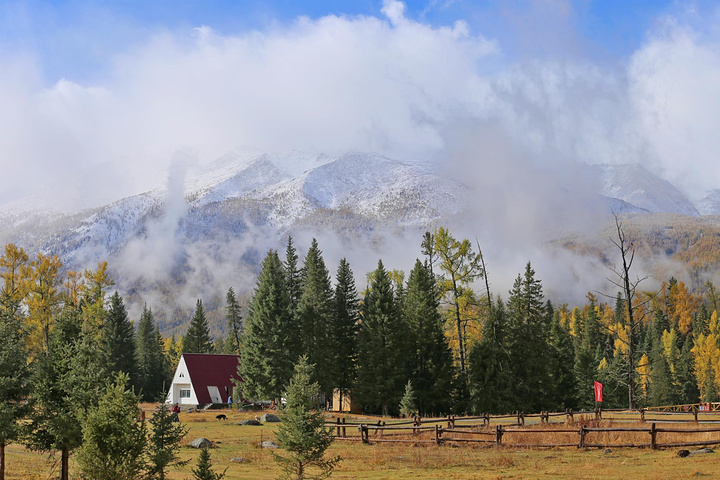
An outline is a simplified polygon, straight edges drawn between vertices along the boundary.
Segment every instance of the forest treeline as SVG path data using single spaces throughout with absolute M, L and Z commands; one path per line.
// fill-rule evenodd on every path
M 239 353 L 242 397 L 249 399 L 280 398 L 300 357 L 306 356 L 322 393 L 328 398 L 338 389 L 369 413 L 399 414 L 401 403 L 415 406 L 418 414 L 533 412 L 594 407 L 593 381 L 604 383 L 604 408 L 716 401 L 720 385 L 720 324 L 717 313 L 718 294 L 710 282 L 701 296 L 691 292 L 682 282 L 670 277 L 658 291 L 642 291 L 638 282 L 607 296 L 589 292 L 585 306 L 552 305 L 529 261 L 504 299 L 490 293 L 488 272 L 479 246 L 456 238 L 443 227 L 418 239 L 418 259 L 409 273 L 386 269 L 381 259 L 359 292 L 349 262 L 341 260 L 332 279 L 317 241 L 313 240 L 302 262 L 290 236 L 283 256 L 271 249 L 264 258 L 249 305 L 241 306 L 231 288 L 226 294 L 227 337 L 211 339 L 201 298 L 183 339 L 162 338 L 148 305 L 136 323 L 129 318 L 122 297 L 115 291 L 104 261 L 94 270 L 63 273 L 59 257 L 40 254 L 31 259 L 22 248 L 8 244 L 0 258 L 0 458 L 6 442 L 20 438 L 32 448 L 70 452 L 83 446 L 83 422 L 111 389 L 121 384 L 140 399 L 159 401 L 182 353 Z

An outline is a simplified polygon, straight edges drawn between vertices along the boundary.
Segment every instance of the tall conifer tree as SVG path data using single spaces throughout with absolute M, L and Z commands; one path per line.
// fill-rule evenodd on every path
M 290 307 L 284 269 L 276 251 L 270 250 L 262 263 L 260 272 L 253 295 L 248 307 L 243 344 L 238 372 L 244 382 L 239 385 L 245 397 L 261 399 L 279 398 L 293 373 L 295 363 L 299 355 L 298 345 L 294 341 L 294 329 L 298 328 L 291 321 Z
M 371 276 L 371 282 L 363 303 L 361 324 L 358 339 L 358 370 L 356 390 L 358 400 L 367 410 L 388 415 L 391 407 L 397 406 L 402 395 L 407 374 L 406 363 L 408 359 L 406 345 L 407 329 L 396 307 L 391 278 L 380 260 L 378 266 Z
M 191 321 L 187 332 L 183 340 L 183 353 L 212 353 L 212 342 L 210 336 L 208 323 L 204 311 L 202 300 L 198 299 L 196 303 L 196 307 L 194 315 Z
M 359 302 L 353 273 L 347 260 L 343 258 L 338 267 L 334 295 L 333 326 L 330 334 L 334 337 L 331 342 L 332 352 L 331 372 L 333 385 L 340 390 L 341 397 L 347 395 L 354 384 L 357 367 L 357 338 L 359 315 Z M 340 398 L 341 405 L 343 400 Z
M 314 376 L 323 394 L 330 397 L 333 388 L 331 363 L 336 360 L 331 356 L 333 349 L 331 343 L 333 339 L 333 293 L 329 273 L 326 267 L 316 240 L 313 239 L 305 259 L 303 268 L 304 278 L 302 292 L 298 303 L 296 316 L 301 330 L 301 343 L 303 347 L 303 354 L 307 356 L 310 364 L 314 365 Z
M 428 267 L 417 260 L 408 280 L 403 307 L 408 329 L 410 376 L 415 394 L 418 409 L 421 414 L 437 414 L 449 412 L 453 375 L 452 354 L 443 330 L 443 319 L 439 311 L 438 290 L 434 276 Z
M 472 407 L 476 413 L 506 413 L 516 409 L 516 403 L 512 392 L 513 373 L 508 342 L 508 331 L 507 318 L 503 302 L 499 298 L 497 303 L 491 310 L 489 317 L 483 326 L 483 335 L 481 341 L 475 344 L 469 353 L 469 372 L 472 388 Z
M 24 335 L 20 321 L 13 315 L 14 309 L 8 305 L 10 298 L 6 293 L 2 293 L 0 303 L 3 307 L 0 311 L 0 471 L 0 480 L 5 480 L 5 448 L 7 444 L 17 439 L 20 432 L 20 421 L 31 412 L 31 405 L 27 402 L 30 391 L 30 385 L 31 369 L 27 362 L 27 354 Z
M 160 393 L 164 391 L 165 376 L 166 367 L 162 339 L 154 322 L 152 310 L 145 305 L 139 322 L 136 345 L 137 377 L 136 385 L 145 400 L 156 400 Z
M 240 313 L 240 307 L 232 287 L 230 287 L 226 295 L 226 318 L 228 325 L 229 332 L 227 342 L 226 340 L 225 352 L 233 354 L 239 354 L 240 348 L 240 341 L 242 334 L 242 317 Z
M 129 319 L 122 299 L 117 291 L 111 297 L 107 315 L 103 321 L 102 336 L 103 363 L 107 374 L 112 376 L 120 372 L 125 372 L 134 380 L 136 373 L 135 340 L 133 325 Z
M 525 411 L 540 411 L 548 406 L 548 388 L 551 377 L 548 367 L 547 349 L 548 341 L 548 333 L 541 282 L 535 278 L 535 273 L 528 261 L 524 275 L 518 275 L 510 294 L 507 306 L 509 347 L 514 375 L 514 395 L 518 403 L 517 409 Z
M 299 258 L 296 250 L 293 244 L 292 236 L 288 236 L 288 241 L 286 249 L 286 258 L 284 264 L 285 279 L 288 296 L 288 300 L 291 312 L 295 314 L 303 289 L 303 272 L 299 270 L 298 265 Z

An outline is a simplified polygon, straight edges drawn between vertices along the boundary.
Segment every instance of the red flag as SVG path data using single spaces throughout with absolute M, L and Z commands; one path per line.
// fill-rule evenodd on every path
M 603 387 L 602 383 L 598 382 L 599 381 L 594 381 L 594 389 L 595 401 L 597 402 L 601 402 L 603 401 L 602 394 Z

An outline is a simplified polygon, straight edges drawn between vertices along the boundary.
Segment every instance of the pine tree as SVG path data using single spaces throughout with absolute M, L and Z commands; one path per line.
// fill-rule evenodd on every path
M 166 369 L 162 338 L 154 322 L 152 310 L 145 305 L 138 326 L 136 346 L 137 380 L 135 384 L 145 400 L 156 399 L 163 390 L 166 379 Z
M 28 430 L 27 442 L 30 448 L 47 452 L 58 449 L 61 453 L 61 480 L 69 480 L 68 466 L 70 453 L 80 446 L 83 438 L 80 420 L 97 403 L 101 390 L 103 375 L 97 355 L 97 346 L 87 332 L 81 315 L 76 309 L 68 308 L 63 311 L 55 321 L 53 331 L 50 337 L 50 349 L 47 355 L 39 356 L 33 384 L 33 396 L 35 403 Z
M 554 393 L 552 401 L 553 410 L 561 410 L 576 407 L 576 387 L 574 371 L 573 367 L 575 359 L 575 353 L 571 336 L 568 330 L 561 324 L 559 311 L 554 311 L 549 337 L 549 358 L 550 362 L 549 369 L 553 376 L 552 389 Z M 597 377 L 597 371 L 595 371 L 595 377 Z
M 325 416 L 322 410 L 316 410 L 316 401 L 321 392 L 318 383 L 311 383 L 313 369 L 306 356 L 302 356 L 299 360 L 285 393 L 286 405 L 280 409 L 280 417 L 282 421 L 277 430 L 277 437 L 280 447 L 287 452 L 288 456 L 273 454 L 275 459 L 283 469 L 283 478 L 296 479 L 327 478 L 340 460 L 339 456 L 325 460 L 325 452 L 332 442 L 333 438 L 331 432 L 325 428 Z
M 411 381 L 408 381 L 405 387 L 405 390 L 400 402 L 399 409 L 400 415 L 407 418 L 415 415 L 418 413 L 418 409 L 416 405 L 416 396 Z
M 149 420 L 150 426 L 150 434 L 148 444 L 148 476 L 150 479 L 165 480 L 166 471 L 168 466 L 173 465 L 179 466 L 185 464 L 186 462 L 179 461 L 178 453 L 180 448 L 180 443 L 187 433 L 187 429 L 178 422 L 173 421 L 173 417 L 168 406 L 164 401 L 165 394 L 159 395 L 159 404 L 153 415 Z
M 77 454 L 77 461 L 84 478 L 95 480 L 133 480 L 142 476 L 146 469 L 145 449 L 147 444 L 146 429 L 145 423 L 139 419 L 139 398 L 128 386 L 128 375 L 120 372 L 112 383 L 108 383 L 105 394 L 101 397 L 97 408 L 90 411 L 82 425 L 83 443 Z
M 535 273 L 528 261 L 524 275 L 518 276 L 510 293 L 507 306 L 508 321 L 508 343 L 514 376 L 513 389 L 517 404 L 517 409 L 525 411 L 542 411 L 548 406 L 548 386 L 551 379 L 547 361 L 548 327 L 546 320 L 541 282 L 535 278 Z
M 504 304 L 499 298 L 497 303 L 491 311 L 490 316 L 483 326 L 483 333 L 482 340 L 471 348 L 469 359 L 469 372 L 472 388 L 472 408 L 477 413 L 508 413 L 518 407 L 512 392 L 513 374 L 507 336 L 508 332 L 507 319 Z
M 357 354 L 357 337 L 359 317 L 359 307 L 358 296 L 352 271 L 347 260 L 343 258 L 340 262 L 336 276 L 336 284 L 334 294 L 333 326 L 330 333 L 334 337 L 330 345 L 332 349 L 331 354 L 332 361 L 330 365 L 332 382 L 340 391 L 340 407 L 343 402 L 342 397 L 348 394 L 355 381 Z
M 371 283 L 364 299 L 362 311 L 362 320 L 358 337 L 358 370 L 356 386 L 357 399 L 367 410 L 388 415 L 391 407 L 397 405 L 402 394 L 405 378 L 407 378 L 407 329 L 397 309 L 390 277 L 380 260 L 378 267 L 371 275 Z
M 583 328 L 579 337 L 577 337 L 577 345 L 575 349 L 574 367 L 573 367 L 575 379 L 575 391 L 577 395 L 577 407 L 586 410 L 593 408 L 595 406 L 594 395 L 594 383 L 597 379 L 597 368 L 600 362 L 596 355 L 596 348 L 599 344 L 597 343 L 599 338 L 598 331 L 598 323 L 593 299 L 591 299 L 590 304 L 586 314 L 583 319 Z
M 270 250 L 262 263 L 260 272 L 252 298 L 249 304 L 238 374 L 245 382 L 238 385 L 243 391 L 243 395 L 247 398 L 267 399 L 280 397 L 283 389 L 292 375 L 294 365 L 298 357 L 298 346 L 294 339 L 296 326 L 291 321 L 287 288 L 283 268 L 276 251 Z
M 31 404 L 27 402 L 30 391 L 30 385 L 31 369 L 27 362 L 27 353 L 25 345 L 24 333 L 20 321 L 14 316 L 15 312 L 11 305 L 12 297 L 3 291 L 0 295 L 0 303 L 3 307 L 0 311 L 0 472 L 0 480 L 5 480 L 5 448 L 7 444 L 17 439 L 20 432 L 19 422 L 31 412 Z
M 443 319 L 440 313 L 438 298 L 438 290 L 435 278 L 427 266 L 416 260 L 415 266 L 409 275 L 403 308 L 408 331 L 408 352 L 410 356 L 407 360 L 411 368 L 409 375 L 413 383 L 419 410 L 421 414 L 434 413 L 438 414 L 449 412 L 454 373 L 452 354 L 443 330 Z
M 303 272 L 298 269 L 298 257 L 297 252 L 293 244 L 292 236 L 288 236 L 288 241 L 286 249 L 286 259 L 284 263 L 284 275 L 288 296 L 288 300 L 290 311 L 294 316 L 303 290 Z
M 230 287 L 226 295 L 226 318 L 229 330 L 228 337 L 224 351 L 231 354 L 240 354 L 240 341 L 243 332 L 242 317 L 240 313 L 241 309 L 239 304 L 236 298 L 235 293 L 232 287 Z
M 196 303 L 196 309 L 185 336 L 182 341 L 184 353 L 212 353 L 212 342 L 210 336 L 208 323 L 204 311 L 202 300 L 198 299 Z
M 693 339 L 690 334 L 685 340 L 682 347 L 676 369 L 677 378 L 679 383 L 680 391 L 680 404 L 695 403 L 699 402 L 699 390 L 696 381 L 693 369 L 694 368 L 692 351 Z
M 111 298 L 108 313 L 104 320 L 102 332 L 102 354 L 104 367 L 108 375 L 113 376 L 119 372 L 126 372 L 131 379 L 135 379 L 136 371 L 135 342 L 133 325 L 129 319 L 122 300 L 117 290 Z
M 313 239 L 305 259 L 303 268 L 304 276 L 302 292 L 297 306 L 296 315 L 301 332 L 301 342 L 303 349 L 303 354 L 307 355 L 309 362 L 315 366 L 314 371 L 315 379 L 318 383 L 323 394 L 327 397 L 331 397 L 333 385 L 331 363 L 336 360 L 330 355 L 334 349 L 331 343 L 333 339 L 332 331 L 333 327 L 333 293 L 329 273 L 326 267 L 316 240 Z
M 197 463 L 196 468 L 192 470 L 194 480 L 220 480 L 225 477 L 225 472 L 221 473 L 215 472 L 212 467 L 211 457 L 208 448 L 202 448 Z

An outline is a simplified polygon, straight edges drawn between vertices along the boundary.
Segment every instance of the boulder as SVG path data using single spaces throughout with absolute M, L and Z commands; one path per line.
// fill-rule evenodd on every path
M 239 421 L 239 425 L 248 426 L 260 426 L 264 425 L 259 421 L 254 419 L 247 419 L 249 420 L 244 420 L 240 422 Z
M 230 462 L 237 463 L 248 463 L 249 461 L 248 459 L 241 457 L 233 457 L 230 461 Z
M 194 448 L 209 448 L 213 446 L 213 443 L 209 440 L 203 437 L 201 437 L 189 443 L 188 445 Z
M 261 447 L 264 448 L 273 449 L 277 449 L 280 447 L 274 442 L 269 440 L 261 442 Z
M 273 414 L 267 413 L 263 415 L 262 415 L 260 419 L 261 422 L 272 423 L 274 423 L 281 422 L 281 419 L 277 416 Z
M 685 449 L 684 449 L 677 451 L 677 456 L 682 458 L 686 457 L 690 455 L 690 451 Z
M 195 412 L 196 409 L 194 407 L 190 407 L 186 409 L 186 413 L 191 413 Z
M 703 448 L 691 452 L 690 451 L 689 456 L 692 456 L 705 454 L 714 453 L 714 450 L 713 450 L 709 448 Z

